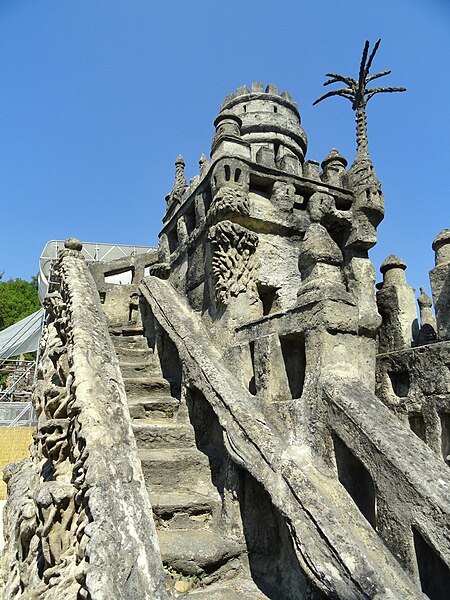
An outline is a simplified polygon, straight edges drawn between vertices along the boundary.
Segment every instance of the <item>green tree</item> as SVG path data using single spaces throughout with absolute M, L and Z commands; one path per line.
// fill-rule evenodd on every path
M 0 330 L 4 329 L 18 321 L 35 312 L 40 308 L 40 304 L 36 287 L 33 281 L 29 282 L 22 279 L 17 278 L 6 281 L 0 281 Z

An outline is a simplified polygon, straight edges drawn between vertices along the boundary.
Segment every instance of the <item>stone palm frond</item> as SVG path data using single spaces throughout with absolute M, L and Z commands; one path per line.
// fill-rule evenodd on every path
M 315 105 L 327 98 L 334 96 L 340 96 L 346 98 L 351 101 L 353 110 L 357 112 L 357 135 L 358 153 L 363 151 L 367 152 L 367 140 L 365 107 L 367 103 L 375 94 L 381 93 L 402 92 L 407 90 L 403 87 L 382 87 L 368 88 L 367 85 L 374 80 L 390 74 L 390 70 L 382 71 L 373 75 L 369 76 L 369 72 L 373 61 L 380 44 L 381 38 L 375 44 L 369 56 L 369 52 L 370 42 L 366 40 L 363 51 L 358 78 L 357 80 L 353 78 L 334 73 L 327 73 L 328 80 L 323 84 L 326 86 L 336 83 L 344 83 L 346 87 L 333 90 L 319 97 L 312 105 Z
M 338 74 L 332 73 L 327 73 L 326 76 L 330 78 L 323 85 L 325 86 L 339 82 L 345 83 L 347 87 L 329 92 L 317 99 L 313 104 L 314 105 L 331 96 L 340 96 L 345 97 L 352 101 L 352 107 L 354 111 L 361 103 L 365 103 L 377 93 L 384 92 L 402 92 L 407 90 L 403 87 L 369 88 L 365 87 L 369 82 L 384 76 L 389 75 L 391 71 L 387 70 L 368 76 L 370 68 L 381 41 L 380 38 L 376 43 L 368 59 L 367 58 L 370 45 L 368 39 L 365 43 L 360 67 L 358 80 Z

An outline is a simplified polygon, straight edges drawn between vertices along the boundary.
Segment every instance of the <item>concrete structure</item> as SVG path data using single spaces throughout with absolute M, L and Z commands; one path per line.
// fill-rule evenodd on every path
M 187 185 L 183 157 L 177 157 L 174 189 L 168 194 L 158 248 L 144 256 L 138 270 L 133 262 L 85 264 L 78 240 L 68 240 L 53 268 L 52 287 L 46 299 L 47 321 L 34 400 L 39 421 L 31 458 L 6 469 L 9 496 L 5 522 L 4 598 L 137 600 L 187 596 L 196 599 L 303 599 L 382 600 L 443 599 L 449 587 L 449 520 L 450 390 L 447 281 L 450 273 L 445 233 L 438 237 L 436 267 L 432 273 L 433 295 L 439 306 L 435 336 L 419 336 L 423 328 L 434 328 L 429 299 L 421 296 L 421 329 L 400 258 L 390 256 L 383 266 L 384 281 L 376 299 L 375 272 L 368 255 L 383 215 L 383 196 L 367 148 L 365 129 L 358 114 L 358 153 L 351 167 L 335 148 L 321 163 L 305 159 L 307 140 L 297 106 L 288 93 L 257 83 L 227 96 L 216 120 L 209 161 L 202 155 L 199 174 Z M 108 274 L 132 270 L 130 285 L 107 284 Z

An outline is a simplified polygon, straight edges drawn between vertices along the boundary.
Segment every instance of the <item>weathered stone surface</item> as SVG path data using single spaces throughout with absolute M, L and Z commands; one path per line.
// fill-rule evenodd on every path
M 200 323 L 187 313 L 182 304 L 164 282 L 148 279 L 142 291 L 151 303 L 153 311 L 177 346 L 180 355 L 190 371 L 190 385 L 200 388 L 217 413 L 227 436 L 227 447 L 236 462 L 247 469 L 266 486 L 274 503 L 290 521 L 295 533 L 297 559 L 322 589 L 334 590 L 348 598 L 360 598 L 360 584 L 377 591 L 380 597 L 420 597 L 412 583 L 395 567 L 395 560 L 390 557 L 377 537 L 356 512 L 352 517 L 353 525 L 362 528 L 357 535 L 370 542 L 365 551 L 371 547 L 375 552 L 371 568 L 365 565 L 368 555 L 357 555 L 357 549 L 351 544 L 344 550 L 345 540 L 355 540 L 354 534 L 341 532 L 341 528 L 350 525 L 348 521 L 335 520 L 337 513 L 330 513 L 321 502 L 331 493 L 333 497 L 332 504 L 339 503 L 343 511 L 353 511 L 352 504 L 341 495 L 339 501 L 331 476 L 328 482 L 316 471 L 300 446 L 289 448 L 278 438 L 256 406 L 250 394 L 245 391 L 223 364 L 218 351 L 209 343 Z M 315 512 L 314 525 L 302 514 L 302 508 L 290 494 L 293 489 L 302 490 L 303 501 Z M 314 541 L 307 549 L 301 544 L 301 540 L 311 536 Z M 382 562 L 375 573 L 373 567 L 378 561 Z M 365 575 L 360 579 L 356 572 Z
M 440 339 L 450 339 L 450 230 L 445 229 L 435 239 L 432 246 L 435 253 L 435 258 L 436 266 L 430 272 L 430 279 L 436 315 L 438 335 Z
M 76 249 L 70 248 L 63 253 L 57 268 L 59 289 L 47 297 L 48 320 L 34 401 L 39 419 L 33 457 L 9 469 L 6 474 L 9 492 L 5 554 L 6 580 L 4 599 L 15 598 L 22 592 L 33 598 L 146 598 L 163 598 L 164 589 L 158 544 L 128 411 L 123 382 L 92 277 Z M 16 538 L 16 527 L 22 532 Z M 42 566 L 36 569 L 37 560 Z
M 390 255 L 379 268 L 383 275 L 383 284 L 377 295 L 378 308 L 383 320 L 380 332 L 379 349 L 380 353 L 411 347 L 418 338 L 419 329 L 414 289 L 408 286 L 405 276 L 406 265 L 398 256 Z
M 406 284 L 404 263 L 392 254 L 383 264 L 377 304 L 374 268 L 368 256 L 384 213 L 384 198 L 368 152 L 365 106 L 374 93 L 401 88 L 365 88 L 379 41 L 370 55 L 366 44 L 358 80 L 332 74 L 330 83 L 342 81 L 349 87 L 326 94 L 347 96 L 356 112 L 358 153 L 352 165 L 334 148 L 323 161 L 305 160 L 307 142 L 298 110 L 289 93 L 257 83 L 228 95 L 216 121 L 210 161 L 202 153 L 199 173 L 187 184 L 182 156 L 177 159 L 174 188 L 168 197 L 157 251 L 90 266 L 90 277 L 77 240 L 68 240 L 53 273 L 54 285 L 45 302 L 48 318 L 34 398 L 40 421 L 31 458 L 5 470 L 10 492 L 6 516 L 7 545 L 4 560 L 6 598 L 120 598 L 127 599 L 178 597 L 271 600 L 395 600 L 446 597 L 449 588 L 448 501 L 450 450 L 450 341 L 446 332 L 450 235 L 446 229 L 435 239 L 436 266 L 430 274 L 437 317 L 435 325 L 431 299 L 420 293 L 420 331 L 413 290 Z M 113 284 L 110 275 L 127 274 L 127 283 Z

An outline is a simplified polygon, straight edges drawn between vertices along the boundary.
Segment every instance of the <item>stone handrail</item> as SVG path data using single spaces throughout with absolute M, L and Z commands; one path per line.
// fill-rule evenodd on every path
M 382 599 L 417 599 L 425 597 L 407 576 L 347 495 L 342 493 L 342 489 L 336 478 L 324 467 L 319 470 L 312 462 L 307 446 L 288 446 L 266 419 L 257 404 L 257 399 L 248 392 L 227 367 L 220 352 L 211 341 L 200 319 L 167 282 L 148 276 L 141 285 L 141 292 L 149 303 L 155 318 L 176 346 L 183 366 L 185 384 L 202 392 L 216 414 L 223 429 L 227 449 L 232 459 L 262 484 L 288 525 L 298 560 L 305 573 L 320 589 L 334 597 L 358 600 L 373 598 Z
M 6 508 L 4 570 L 4 600 L 22 597 L 51 600 L 89 598 L 93 600 L 152 600 L 166 597 L 163 572 L 154 523 L 132 429 L 123 381 L 93 278 L 80 252 L 81 245 L 72 240 L 60 254 L 53 271 L 53 291 L 47 295 L 45 302 L 47 316 L 33 401 L 39 418 L 31 458 L 5 468 L 9 498 Z
M 337 382 L 330 379 L 323 387 L 330 411 L 329 427 L 332 432 L 339 437 L 370 473 L 377 491 L 379 525 L 378 530 L 391 550 L 406 562 L 414 563 L 414 553 L 412 528 L 416 529 L 434 549 L 439 548 L 442 561 L 450 566 L 450 548 L 448 542 L 448 533 L 450 526 L 450 472 L 444 462 L 409 429 L 371 392 L 354 383 Z

